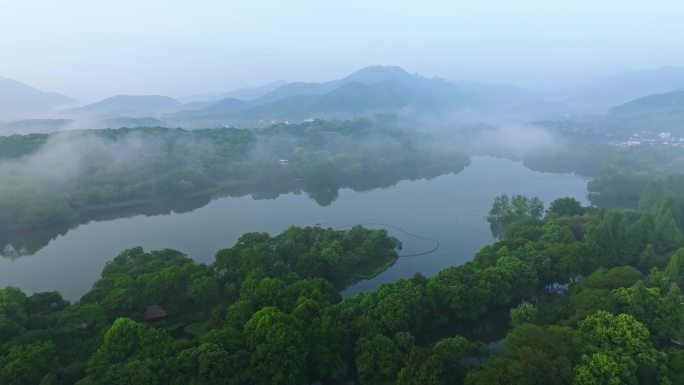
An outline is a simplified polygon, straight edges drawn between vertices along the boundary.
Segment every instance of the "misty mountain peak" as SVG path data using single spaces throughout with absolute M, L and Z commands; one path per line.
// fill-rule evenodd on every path
M 67 112 L 79 114 L 93 114 L 97 116 L 124 116 L 137 117 L 155 115 L 161 113 L 171 112 L 178 109 L 182 104 L 178 101 L 168 96 L 156 95 L 116 95 L 91 104 L 68 110 Z
M 140 103 L 144 103 L 150 105 L 152 104 L 160 106 L 165 105 L 180 105 L 181 103 L 171 97 L 160 95 L 126 95 L 120 94 L 102 100 L 93 104 L 94 105 L 98 105 L 113 104 L 117 105 L 126 104 L 136 105 Z
M 368 84 L 383 82 L 391 82 L 400 81 L 416 77 L 416 75 L 411 75 L 403 69 L 397 66 L 367 66 L 347 76 L 344 80 L 346 82 L 354 82 Z
M 0 120 L 41 116 L 50 112 L 56 107 L 66 105 L 74 102 L 74 99 L 58 93 L 50 92 L 46 92 L 21 82 L 0 76 Z
M 21 93 L 30 92 L 42 92 L 36 88 L 20 82 L 4 77 L 0 76 L 0 89 L 2 89 L 3 93 L 10 92 L 23 92 Z
M 648 95 L 629 102 L 614 107 L 610 109 L 610 114 L 630 114 L 634 115 L 639 114 L 652 114 L 675 113 L 680 113 L 684 112 L 684 91 L 681 90 L 677 91 Z

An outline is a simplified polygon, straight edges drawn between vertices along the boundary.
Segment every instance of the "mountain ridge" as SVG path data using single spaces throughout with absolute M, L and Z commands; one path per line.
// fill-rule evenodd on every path
M 25 118 L 34 118 L 37 116 L 43 116 L 51 112 L 58 107 L 67 105 L 76 102 L 76 100 L 66 95 L 55 92 L 44 91 L 25 83 L 8 78 L 0 76 L 0 120 L 9 120 Z
M 319 83 L 292 82 L 282 86 L 252 101 L 242 102 L 235 99 L 223 99 L 207 107 L 191 111 L 184 111 L 170 115 L 180 118 L 227 117 L 238 119 L 296 119 L 336 117 L 340 118 L 373 113 L 398 112 L 403 110 L 441 112 L 447 109 L 458 109 L 479 104 L 482 100 L 475 93 L 463 90 L 442 78 L 429 78 L 407 72 L 399 67 L 393 66 L 369 66 L 358 70 L 342 78 Z

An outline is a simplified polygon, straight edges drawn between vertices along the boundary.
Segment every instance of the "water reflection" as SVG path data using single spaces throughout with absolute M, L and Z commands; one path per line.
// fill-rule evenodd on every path
M 140 246 L 147 250 L 170 248 L 178 250 L 201 263 L 212 263 L 218 250 L 232 246 L 239 236 L 247 232 L 261 231 L 276 235 L 292 225 L 304 226 L 319 224 L 332 227 L 361 223 L 384 223 L 439 242 L 439 249 L 426 255 L 401 259 L 375 278 L 361 281 L 344 290 L 344 296 L 377 287 L 380 283 L 411 277 L 417 271 L 428 277 L 447 267 L 460 264 L 470 259 L 479 249 L 493 240 L 485 216 L 495 196 L 503 193 L 539 196 L 546 204 L 556 197 L 571 196 L 586 204 L 586 179 L 575 175 L 542 173 L 529 170 L 519 162 L 478 156 L 462 172 L 440 176 L 429 180 L 384 180 L 348 182 L 349 189 L 333 186 L 316 190 L 301 181 L 274 183 L 268 186 L 240 186 L 207 195 L 140 206 L 113 212 L 100 212 L 81 223 L 30 233 L 3 234 L 3 246 L 9 244 L 31 256 L 16 259 L 0 258 L 0 286 L 13 285 L 27 292 L 58 290 L 72 301 L 87 291 L 100 274 L 104 265 L 124 249 Z M 391 227 L 387 230 L 403 243 L 402 254 L 419 254 L 434 247 L 434 242 L 409 236 Z M 327 201 L 315 201 L 310 197 L 332 196 L 324 191 L 335 191 L 331 205 L 321 205 Z
M 449 173 L 457 174 L 466 167 L 459 164 L 451 169 L 427 170 L 403 170 L 391 175 L 383 175 L 371 178 L 358 178 L 336 183 L 326 177 L 326 180 L 280 179 L 268 184 L 250 184 L 236 185 L 209 193 L 199 194 L 188 197 L 172 199 L 163 199 L 121 208 L 92 210 L 83 214 L 78 220 L 37 230 L 26 230 L 6 231 L 0 233 L 0 256 L 10 259 L 14 259 L 35 254 L 57 237 L 65 235 L 74 228 L 93 222 L 99 222 L 142 215 L 147 216 L 165 215 L 191 212 L 207 205 L 213 200 L 221 198 L 248 196 L 255 200 L 273 200 L 282 195 L 292 193 L 296 195 L 305 194 L 320 206 L 329 206 L 339 198 L 340 189 L 347 188 L 360 192 L 393 186 L 403 180 L 431 179 Z

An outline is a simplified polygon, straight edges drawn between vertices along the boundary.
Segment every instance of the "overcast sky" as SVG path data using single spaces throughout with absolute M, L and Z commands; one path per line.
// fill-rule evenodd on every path
M 209 0 L 0 0 L 0 75 L 22 81 L 43 89 L 61 92 L 85 100 L 117 94 L 160 94 L 179 96 L 225 91 L 235 88 L 269 82 L 276 79 L 314 81 L 339 78 L 363 66 L 378 64 L 398 65 L 411 72 L 454 79 L 505 81 L 534 86 L 569 83 L 602 74 L 667 65 L 684 65 L 684 1 L 528 1 L 513 1 L 257 0 L 243 1 Z

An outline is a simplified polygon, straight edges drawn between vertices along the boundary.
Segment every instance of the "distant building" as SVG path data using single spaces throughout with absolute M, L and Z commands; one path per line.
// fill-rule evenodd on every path
M 148 321 L 155 321 L 160 320 L 167 317 L 169 315 L 164 308 L 158 305 L 151 305 L 146 308 L 143 318 L 143 320 Z

